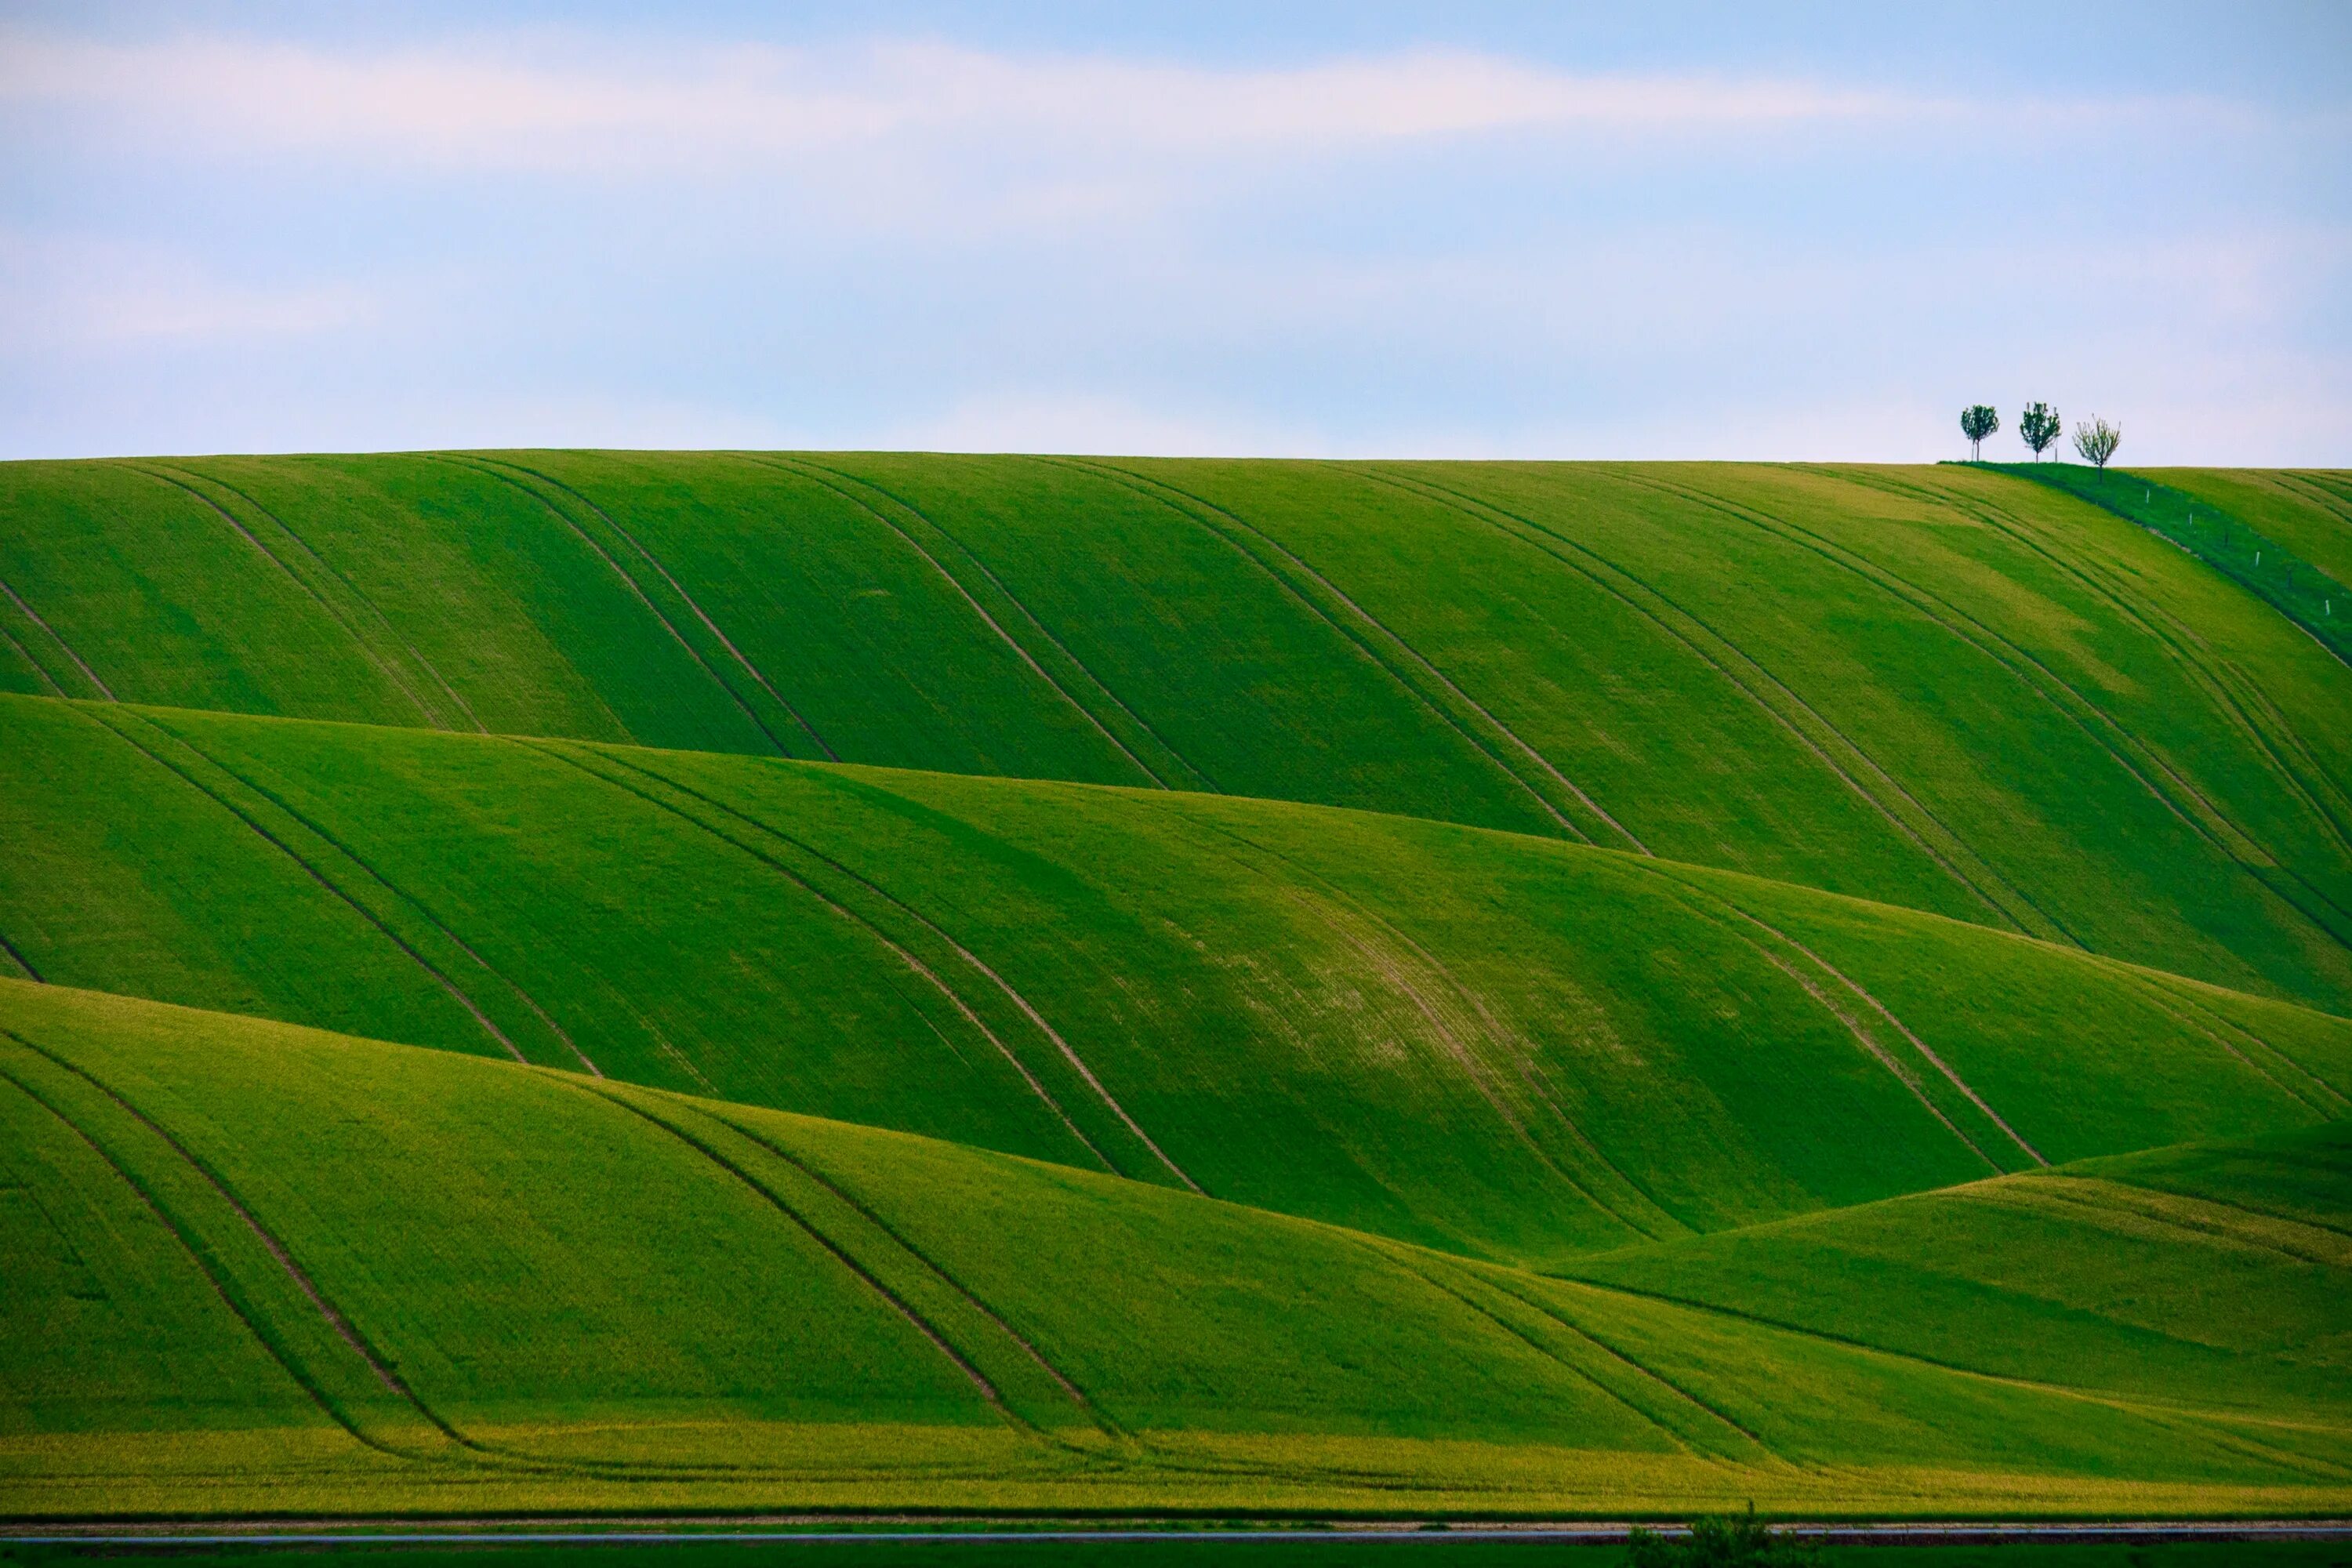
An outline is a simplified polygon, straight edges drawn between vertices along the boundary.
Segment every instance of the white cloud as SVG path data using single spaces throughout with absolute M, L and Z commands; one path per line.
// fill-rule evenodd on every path
M 1313 153 L 1416 140 L 1516 132 L 1649 137 L 1720 136 L 1785 128 L 1975 121 L 2013 126 L 2115 114 L 2210 117 L 2226 110 L 2214 103 L 1987 103 L 1784 79 L 1580 74 L 1481 53 L 1429 50 L 1275 68 L 1216 69 L 1110 58 L 991 53 L 937 42 L 894 42 L 819 50 L 753 46 L 624 52 L 612 44 L 545 37 L 362 55 L 220 36 L 124 45 L 18 29 L 0 31 L 0 103 L 40 113 L 89 111 L 110 130 L 188 145 L 377 158 L 427 166 L 531 170 L 692 170 L 782 163 L 846 146 L 913 141 L 951 151 L 974 137 L 1011 139 L 1081 161 L 1108 153 Z
M 0 343 L 20 350 L 40 345 L 110 350 L 215 342 L 316 336 L 360 325 L 378 318 L 382 302 L 373 291 L 351 281 L 285 286 L 226 279 L 177 248 L 60 238 L 0 231 Z

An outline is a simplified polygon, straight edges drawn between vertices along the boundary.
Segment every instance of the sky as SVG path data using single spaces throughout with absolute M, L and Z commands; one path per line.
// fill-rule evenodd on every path
M 2124 463 L 2352 464 L 2352 4 L 1725 5 L 1005 4 L 147 4 L 0 2 L 0 458 L 515 446 L 947 449 L 1349 457 L 1927 460 L 1965 455 L 1958 410 L 1988 401 L 2003 418 L 1987 457 L 2018 457 L 2017 411 L 2030 399 L 2121 424 Z

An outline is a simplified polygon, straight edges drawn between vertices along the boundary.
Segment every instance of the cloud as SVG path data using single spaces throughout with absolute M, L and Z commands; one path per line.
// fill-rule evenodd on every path
M 1212 68 L 1100 57 L 1002 54 L 937 42 L 886 42 L 817 50 L 754 45 L 625 51 L 612 43 L 553 35 L 360 54 L 214 35 L 131 45 L 0 28 L 0 106 L 40 115 L 83 111 L 105 127 L 184 146 L 374 158 L 425 166 L 546 171 L 708 170 L 783 163 L 848 147 L 919 142 L 950 149 L 975 137 L 1025 143 L 1075 159 L 1117 152 L 1165 155 L 1305 154 L 1506 132 L 1659 138 L 1714 137 L 1802 127 L 1995 121 L 2013 127 L 2082 115 L 2216 113 L 2213 104 L 1994 104 L 1789 79 L 1580 74 L 1487 54 L 1433 49 L 1272 68 Z
M 91 242 L 0 231 L 0 342 L 21 350 L 42 345 L 106 351 L 186 343 L 311 337 L 348 329 L 377 319 L 383 303 L 373 290 L 349 281 L 289 286 L 226 279 L 174 247 Z

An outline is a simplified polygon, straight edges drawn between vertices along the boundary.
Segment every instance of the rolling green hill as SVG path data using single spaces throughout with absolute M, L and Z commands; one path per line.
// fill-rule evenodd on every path
M 2293 583 L 2274 593 L 2090 478 L 1974 468 L 1231 462 L 803 454 L 517 452 L 0 464 L 0 1516 L 768 1510 L 1631 1515 L 1741 1504 L 1827 1515 L 2299 1513 L 2352 1509 L 2352 679 Z M 2292 546 L 2305 574 L 2346 559 L 2342 474 L 2174 471 L 2160 496 Z
M 1485 1256 L 1527 1261 L 1908 1193 L 2052 1161 L 2305 1125 L 2352 1110 L 2352 1022 L 1936 917 L 1556 840 L 1282 803 L 0 697 L 0 834 L 19 848 L 0 874 L 5 940 L 27 971 L 52 981 L 523 1060 L 1059 1161 Z
M 2091 1342 L 2123 1283 L 2194 1299 L 2213 1249 L 2232 1248 L 2231 1300 L 2277 1332 L 2231 1332 L 2220 1313 L 2190 1314 L 2201 1340 L 2106 1338 L 2092 1380 L 2033 1379 L 1657 1299 L 1657 1279 L 1684 1280 L 1691 1243 L 1615 1261 L 1647 1289 L 1548 1279 L 1153 1186 L 864 1128 L 620 1086 L 591 1078 L 16 982 L 0 982 L 0 1101 L 11 1180 L 3 1204 L 11 1350 L 0 1362 L 0 1468 L 15 1511 L 712 1507 L 776 1495 L 836 1505 L 1539 1510 L 1714 1505 L 1748 1495 L 1777 1507 L 1911 1511 L 1929 1491 L 1939 1507 L 2335 1508 L 2352 1497 L 2345 1345 L 2311 1349 L 2294 1333 L 2352 1285 L 2341 1181 L 2315 1191 L 2298 1163 L 2341 1172 L 2341 1130 L 1994 1181 L 1919 1205 L 2034 1215 L 2054 1183 L 2119 1194 L 2062 1239 L 2064 1279 L 1978 1302 L 1953 1357 L 1991 1359 L 2051 1321 Z M 2129 1223 L 2132 1202 L 2201 1218 L 2174 1233 Z M 2284 1186 L 2293 1215 L 2250 1210 Z
M 1150 786 L 1356 806 L 1637 849 L 1951 915 L 2242 988 L 2352 1011 L 2352 740 L 2345 666 L 2242 588 L 2098 506 L 1989 471 L 1702 465 L 1331 464 L 804 455 L 507 453 L 0 464 L 0 683 L 29 693 Z

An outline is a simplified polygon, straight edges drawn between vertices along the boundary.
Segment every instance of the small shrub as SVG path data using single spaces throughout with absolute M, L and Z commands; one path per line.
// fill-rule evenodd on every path
M 1821 1542 L 1774 1531 L 1757 1518 L 1752 1502 L 1745 1513 L 1694 1520 L 1688 1537 L 1675 1541 L 1640 1527 L 1632 1531 L 1630 1560 L 1634 1568 L 1819 1568 L 1824 1562 Z

